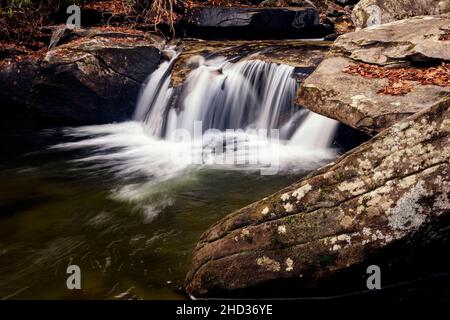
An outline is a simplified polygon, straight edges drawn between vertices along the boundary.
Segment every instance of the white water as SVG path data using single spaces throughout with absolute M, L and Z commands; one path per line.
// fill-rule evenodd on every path
M 151 134 L 162 137 L 167 137 L 176 129 L 188 129 L 192 134 L 194 121 L 202 121 L 204 130 L 213 128 L 223 131 L 227 129 L 244 129 L 249 128 L 270 129 L 279 128 L 283 116 L 289 119 L 298 109 L 293 102 L 298 85 L 292 76 L 293 68 L 285 65 L 278 65 L 257 60 L 244 61 L 234 64 L 221 57 L 205 61 L 189 74 L 181 91 L 178 105 L 182 109 L 177 112 L 171 105 L 171 97 L 173 90 L 169 88 L 170 78 L 169 69 L 178 55 L 173 54 L 174 58 L 169 62 L 164 62 L 158 70 L 151 76 L 140 97 L 134 118 L 145 123 Z
M 215 168 L 225 154 L 236 160 L 234 165 L 218 166 L 226 170 L 258 170 L 263 164 L 277 164 L 279 172 L 311 170 L 336 157 L 336 151 L 329 147 L 337 127 L 337 122 L 298 107 L 293 103 L 298 85 L 292 75 L 294 68 L 287 66 L 268 63 L 256 60 L 244 61 L 234 64 L 221 57 L 210 60 L 199 59 L 200 65 L 189 74 L 181 90 L 174 96 L 175 90 L 170 87 L 171 69 L 178 55 L 171 50 L 172 59 L 163 63 L 148 79 L 140 94 L 133 121 L 123 123 L 67 129 L 66 134 L 78 140 L 58 145 L 57 149 L 87 149 L 90 155 L 77 159 L 77 163 L 85 164 L 96 170 L 109 170 L 127 181 L 135 177 L 146 177 L 146 183 L 129 183 L 114 190 L 115 198 L 138 201 L 152 194 L 154 187 L 164 181 L 185 178 L 187 173 L 204 168 Z M 202 131 L 217 129 L 199 141 L 197 135 L 189 142 L 174 139 L 178 128 L 194 134 L 194 121 L 202 121 Z M 243 131 L 226 136 L 225 129 L 280 129 L 281 144 L 253 132 Z M 220 142 L 227 146 L 222 154 L 215 149 Z M 193 158 L 203 159 L 200 163 L 191 163 Z M 260 163 L 253 163 L 248 159 L 257 158 Z M 170 203 L 170 199 L 164 199 L 165 203 Z
M 306 118 L 302 124 L 294 134 L 290 140 L 289 144 L 300 146 L 307 149 L 324 149 L 328 147 L 332 142 L 337 125 L 336 121 L 330 119 L 317 114 L 312 112 L 309 112 L 306 117 Z
M 162 63 L 157 70 L 155 70 L 147 80 L 145 85 L 141 91 L 134 116 L 134 118 L 146 123 L 150 134 L 155 135 L 159 135 L 163 128 L 166 115 L 166 108 L 170 101 L 172 93 L 172 88 L 170 88 L 171 74 L 171 69 L 178 55 L 174 50 L 167 51 L 172 57 L 170 61 L 166 61 Z

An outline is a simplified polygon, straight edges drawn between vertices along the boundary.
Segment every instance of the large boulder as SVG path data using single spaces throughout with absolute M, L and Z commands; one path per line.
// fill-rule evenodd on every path
M 336 40 L 330 53 L 310 77 L 303 82 L 298 93 L 297 103 L 313 111 L 338 120 L 367 133 L 373 135 L 412 114 L 434 104 L 446 96 L 450 96 L 450 67 L 441 63 L 450 63 L 450 39 L 449 35 L 450 15 L 428 17 L 418 17 L 369 28 L 343 35 Z
M 363 28 L 383 24 L 416 16 L 442 14 L 450 11 L 450 0 L 361 0 L 355 7 L 352 13 L 352 19 L 356 28 Z
M 315 172 L 298 182 L 276 193 L 231 214 L 217 223 L 204 233 L 194 252 L 192 268 L 186 279 L 186 291 L 194 297 L 220 297 L 255 288 L 270 288 L 270 290 L 255 290 L 256 294 L 268 297 L 275 291 L 277 296 L 286 294 L 283 288 L 290 286 L 296 296 L 301 294 L 303 288 L 315 286 L 325 280 L 361 265 L 365 267 L 363 273 L 346 272 L 348 276 L 365 287 L 365 269 L 371 263 L 382 263 L 371 258 L 389 252 L 384 261 L 383 275 L 387 274 L 393 261 L 409 260 L 412 250 L 425 247 L 432 240 L 439 241 L 448 236 L 450 205 L 448 196 L 450 191 L 450 101 L 446 100 L 400 122 L 354 150 L 344 155 L 336 162 Z M 349 287 L 349 282 L 335 282 L 334 286 Z M 433 257 L 440 261 L 442 252 L 437 252 Z
M 331 27 L 321 23 L 319 13 L 316 9 L 310 6 L 280 8 L 280 7 L 206 7 L 195 7 L 189 10 L 184 17 L 184 35 L 189 37 L 212 38 L 231 38 L 244 39 L 242 38 L 255 39 L 288 38 L 315 38 L 324 36 L 332 31 Z
M 146 77 L 157 68 L 161 59 L 161 51 L 164 45 L 162 40 L 139 31 L 110 28 L 94 28 L 94 29 L 71 31 L 56 29 L 50 45 L 50 49 L 44 59 L 38 74 L 34 80 L 32 91 L 28 100 L 29 105 L 45 117 L 84 123 L 104 123 L 123 120 L 129 118 L 133 113 L 139 90 Z

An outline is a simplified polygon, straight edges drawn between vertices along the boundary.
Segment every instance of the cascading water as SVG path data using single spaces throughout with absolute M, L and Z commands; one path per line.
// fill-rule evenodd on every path
M 7 148 L 7 154 L 14 150 L 14 166 L 9 167 L 9 160 L 2 163 L 0 172 L 6 197 L 5 208 L 8 213 L 0 238 L 0 296 L 25 298 L 35 296 L 43 299 L 68 296 L 62 285 L 67 280 L 61 266 L 76 263 L 89 278 L 83 289 L 86 296 L 102 299 L 169 298 L 184 298 L 177 293 L 184 280 L 191 254 L 202 232 L 229 213 L 277 191 L 300 178 L 309 171 L 334 159 L 336 151 L 328 147 L 337 123 L 293 105 L 297 86 L 292 67 L 255 60 L 245 60 L 235 63 L 226 58 L 196 59 L 199 65 L 188 74 L 181 87 L 171 87 L 171 75 L 180 55 L 170 50 L 172 57 L 150 76 L 142 89 L 134 117 L 127 122 L 62 129 L 49 129 L 38 134 L 60 143 L 41 153 L 41 141 L 24 155 L 25 148 L 30 144 L 27 127 L 12 125 L 6 136 L 20 147 Z M 261 176 L 265 164 L 273 164 L 277 175 Z M 179 131 L 194 135 L 192 141 L 178 141 Z M 15 193 L 8 190 L 22 190 L 24 205 L 19 205 Z M 219 164 L 222 155 L 229 156 L 235 162 Z M 275 140 L 269 129 L 279 129 L 280 141 Z M 195 123 L 201 120 L 200 137 Z M 42 284 L 49 288 L 48 293 L 42 294 Z M 227 135 L 229 129 L 238 129 Z M 201 161 L 188 161 L 198 157 Z
M 138 199 L 148 196 L 148 186 L 182 176 L 187 169 L 209 167 L 222 163 L 218 159 L 226 155 L 235 162 L 220 168 L 231 169 L 260 170 L 260 162 L 274 164 L 282 171 L 301 171 L 310 170 L 335 157 L 336 151 L 329 147 L 337 126 L 337 122 L 300 108 L 294 104 L 298 84 L 294 76 L 294 67 L 255 60 L 245 60 L 235 63 L 223 57 L 190 59 L 198 65 L 188 75 L 181 88 L 171 88 L 171 73 L 179 54 L 169 49 L 167 55 L 171 56 L 170 60 L 163 62 L 157 70 L 150 75 L 140 93 L 133 121 L 116 124 L 69 129 L 66 134 L 77 137 L 78 141 L 61 144 L 55 147 L 66 149 L 90 148 L 94 154 L 78 159 L 76 163 L 90 163 L 113 172 L 126 181 L 143 175 L 148 178 L 144 185 L 131 183 L 115 192 L 120 199 Z M 175 134 L 180 130 L 193 134 L 193 140 L 187 143 L 178 141 Z M 277 129 L 281 141 L 266 139 L 272 134 L 271 129 Z M 201 120 L 200 136 L 196 135 L 195 124 Z M 229 135 L 229 129 L 240 129 Z M 258 130 L 265 132 L 263 138 Z M 191 161 L 199 157 L 201 161 Z
M 173 90 L 170 86 L 170 69 L 178 55 L 171 51 L 173 58 L 169 61 L 163 63 L 157 71 L 151 75 L 142 91 L 134 117 L 138 121 L 144 122 L 150 133 L 160 137 L 169 137 L 174 130 L 182 128 L 188 130 L 192 133 L 195 121 L 202 121 L 202 130 L 215 129 L 222 131 L 229 129 L 280 129 L 280 138 L 286 140 L 294 136 L 291 143 L 298 143 L 306 147 L 321 149 L 329 148 L 338 122 L 299 108 L 294 103 L 298 82 L 293 78 L 294 68 L 286 65 L 279 65 L 258 60 L 248 60 L 233 64 L 222 57 L 206 60 L 198 59 L 202 63 L 189 74 L 181 91 L 179 105 L 181 110 L 176 110 L 171 103 L 171 98 Z
M 172 56 L 171 60 L 163 62 L 155 72 L 147 79 L 146 84 L 140 94 L 134 116 L 135 119 L 145 122 L 151 130 L 150 134 L 158 135 L 162 132 L 164 125 L 164 121 L 166 114 L 166 107 L 168 104 L 173 90 L 170 87 L 171 75 L 171 71 L 178 55 L 175 51 L 169 50 L 166 52 Z

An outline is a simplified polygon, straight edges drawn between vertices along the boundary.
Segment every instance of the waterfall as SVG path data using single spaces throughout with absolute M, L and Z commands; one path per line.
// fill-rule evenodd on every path
M 332 142 L 334 135 L 337 128 L 337 121 L 324 117 L 310 111 L 303 123 L 298 129 L 292 137 L 290 141 L 290 144 L 298 145 L 307 148 L 313 148 L 324 149 L 330 146 Z
M 134 116 L 134 119 L 145 122 L 153 135 L 159 135 L 162 131 L 164 127 L 166 111 L 168 105 L 172 94 L 172 88 L 170 88 L 171 74 L 172 68 L 179 54 L 170 49 L 166 51 L 172 58 L 168 61 L 163 62 L 147 79 L 144 87 L 139 96 L 137 105 Z
M 237 176 L 230 171 L 245 170 L 244 175 L 236 174 L 245 179 L 245 174 L 258 172 L 262 175 L 308 172 L 336 158 L 336 149 L 330 148 L 337 122 L 301 108 L 294 103 L 298 86 L 293 67 L 256 60 L 244 60 L 234 63 L 225 57 L 206 58 L 198 57 L 188 62 L 191 69 L 180 87 L 172 87 L 171 75 L 180 54 L 170 49 L 166 53 L 169 59 L 163 62 L 148 78 L 142 87 L 133 119 L 125 122 L 70 128 L 64 130 L 67 141 L 51 147 L 55 150 L 82 150 L 73 161 L 76 170 L 86 170 L 90 173 L 107 172 L 115 175 L 120 183 L 111 186 L 112 197 L 117 200 L 131 202 L 144 212 L 148 221 L 160 211 L 173 203 L 173 199 L 166 198 L 167 189 L 188 183 L 201 171 L 215 179 L 210 168 L 219 168 L 218 177 Z M 176 134 L 181 131 L 194 134 L 186 141 L 179 141 Z M 269 129 L 275 129 L 281 139 L 272 139 L 273 135 Z M 198 129 L 198 121 L 202 121 L 202 128 Z
M 256 60 L 244 60 L 234 63 L 225 57 L 206 58 L 198 57 L 188 62 L 192 68 L 180 87 L 172 87 L 171 74 L 180 54 L 169 49 L 166 53 L 170 60 L 164 62 L 148 77 L 140 93 L 133 120 L 128 122 L 68 129 L 65 134 L 72 137 L 69 142 L 56 145 L 55 149 L 88 149 L 82 158 L 76 160 L 76 164 L 86 164 L 97 170 L 102 169 L 112 171 L 131 184 L 114 192 L 118 198 L 136 199 L 147 196 L 151 186 L 163 181 L 182 177 L 187 170 L 216 167 L 229 170 L 261 170 L 261 174 L 274 174 L 280 170 L 285 172 L 311 170 L 335 158 L 337 150 L 330 148 L 338 122 L 294 105 L 295 97 L 298 86 L 293 67 Z M 194 134 L 189 141 L 179 141 L 176 134 L 180 131 Z M 134 184 L 134 178 L 147 177 L 145 184 Z M 280 139 L 271 140 L 273 132 L 273 128 Z M 263 173 L 268 168 L 276 168 L 272 171 Z M 202 127 L 198 128 L 198 121 L 201 121 Z
M 294 67 L 256 60 L 248 60 L 232 63 L 222 56 L 207 60 L 198 58 L 199 66 L 189 73 L 177 97 L 177 102 L 173 104 L 174 89 L 170 87 L 171 69 L 179 54 L 171 52 L 172 60 L 162 63 L 158 70 L 151 74 L 140 95 L 134 118 L 144 123 L 149 133 L 162 138 L 170 138 L 175 129 L 185 129 L 192 133 L 195 121 L 202 121 L 202 130 L 215 129 L 222 131 L 229 129 L 280 129 L 280 139 L 287 140 L 291 138 L 291 144 L 300 144 L 305 147 L 321 149 L 329 147 L 337 126 L 337 122 L 298 107 L 294 102 L 298 84 L 293 76 Z

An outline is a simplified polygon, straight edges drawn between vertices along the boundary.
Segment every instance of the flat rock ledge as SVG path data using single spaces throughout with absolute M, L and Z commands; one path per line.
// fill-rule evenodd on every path
M 322 280 L 366 262 L 376 254 L 385 251 L 406 239 L 429 238 L 439 238 L 449 226 L 443 224 L 440 232 L 428 227 L 440 221 L 450 213 L 450 202 L 448 196 L 450 192 L 450 101 L 446 99 L 394 125 L 369 141 L 343 156 L 337 161 L 311 174 L 300 181 L 260 201 L 254 203 L 225 217 L 203 234 L 195 250 L 191 269 L 186 279 L 186 291 L 193 297 L 215 297 L 228 296 L 243 289 L 255 288 L 268 283 L 290 282 L 304 279 L 312 286 Z M 408 249 L 393 252 L 390 259 L 408 255 Z
M 383 68 L 430 68 L 450 61 L 450 43 L 449 38 L 450 15 L 441 15 L 439 16 L 422 16 L 364 29 L 343 35 L 336 40 L 327 58 L 322 62 L 311 76 L 304 81 L 299 90 L 297 98 L 297 103 L 315 112 L 338 120 L 352 127 L 369 134 L 374 135 L 402 119 L 431 106 L 450 94 L 450 87 L 431 85 L 424 85 L 415 81 L 408 81 L 412 89 L 407 94 L 399 95 L 392 95 L 380 93 L 383 88 L 389 85 L 389 80 L 382 78 L 370 78 L 346 73 L 342 70 L 348 67 L 364 63 L 379 66 Z
M 364 28 L 376 25 L 383 24 L 416 16 L 431 15 L 435 15 L 449 12 L 450 6 L 447 0 L 361 0 L 356 5 L 352 13 L 352 19 L 356 28 Z

